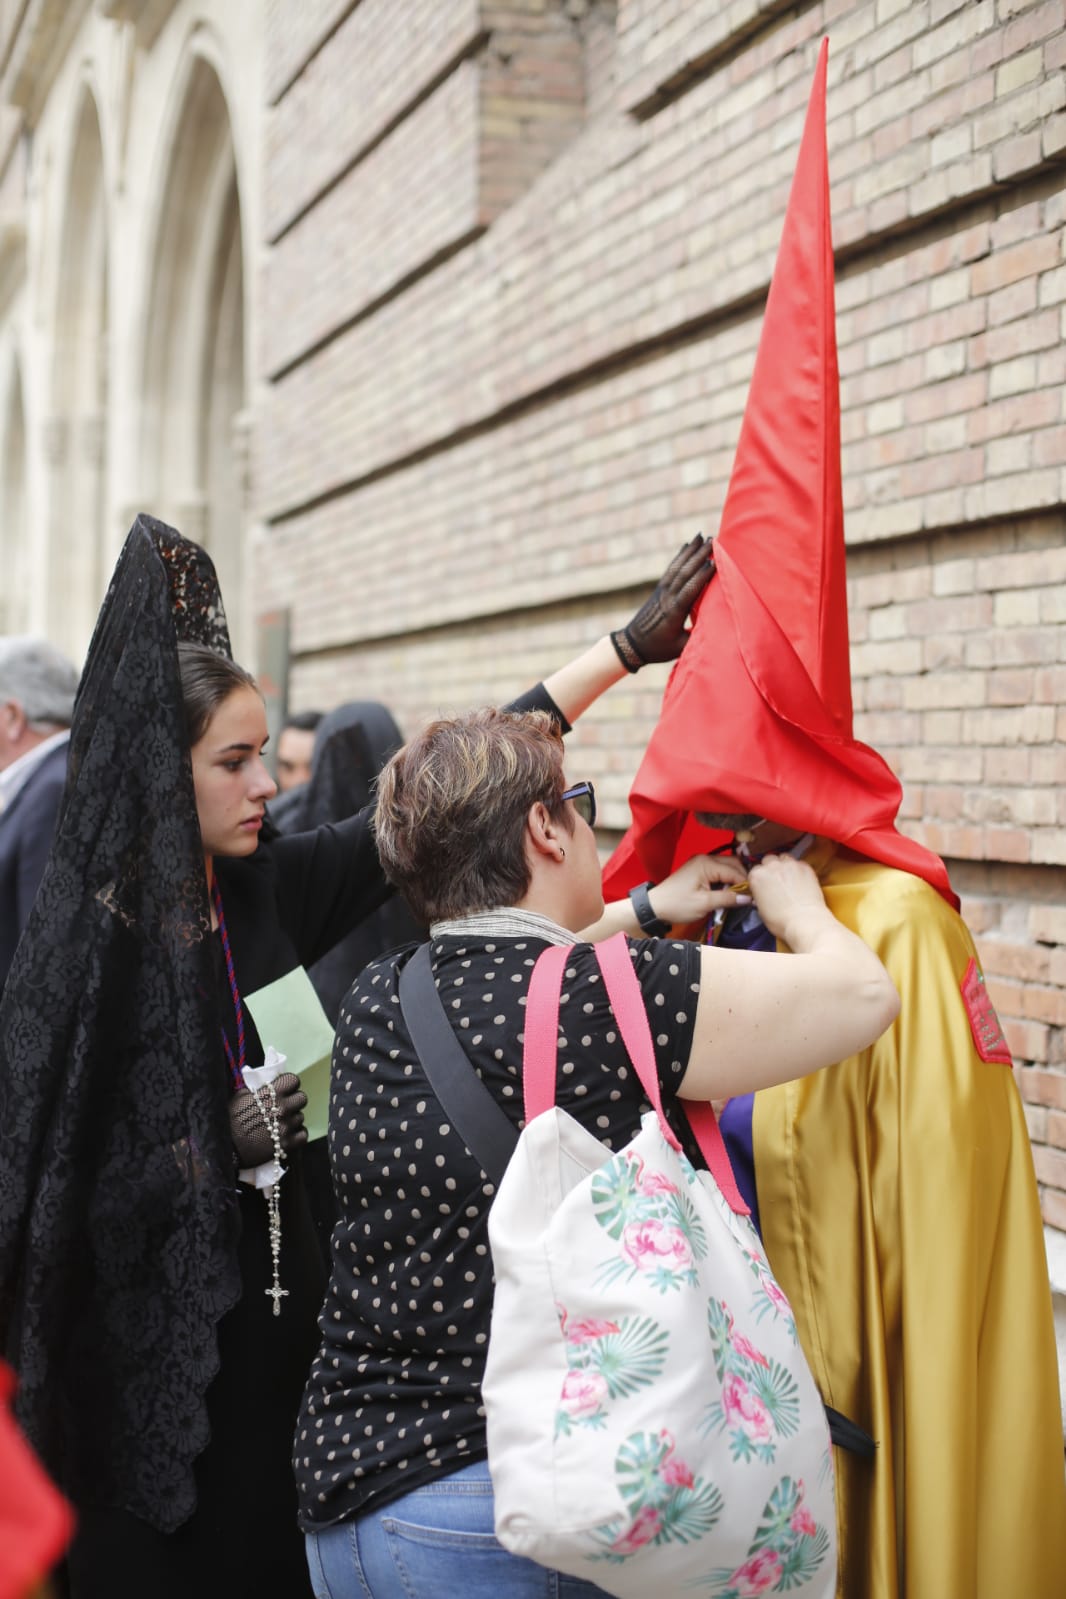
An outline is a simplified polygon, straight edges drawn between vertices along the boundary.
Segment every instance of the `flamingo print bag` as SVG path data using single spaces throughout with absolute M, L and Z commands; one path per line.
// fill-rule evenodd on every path
M 625 939 L 621 934 L 595 947 L 618 1028 L 653 1108 L 628 1146 L 614 1153 L 554 1103 L 559 994 L 569 950 L 551 946 L 538 959 L 528 995 L 523 1065 L 526 1125 L 502 1179 L 488 1220 L 496 1288 L 483 1390 L 498 1539 L 509 1551 L 588 1581 L 620 1599 L 692 1595 L 696 1599 L 738 1599 L 778 1593 L 828 1599 L 835 1593 L 836 1547 L 830 1440 L 822 1402 L 797 1342 L 795 1324 L 738 1192 L 710 1106 L 689 1118 L 712 1171 L 696 1172 L 663 1115 L 650 1029 Z

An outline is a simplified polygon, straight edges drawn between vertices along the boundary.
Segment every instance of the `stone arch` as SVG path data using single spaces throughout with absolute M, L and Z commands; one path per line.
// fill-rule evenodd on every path
M 142 380 L 142 488 L 145 505 L 209 549 L 218 571 L 238 653 L 247 630 L 243 612 L 244 548 L 247 513 L 245 485 L 246 399 L 244 253 L 237 163 L 229 111 L 217 69 L 204 55 L 193 52 L 187 59 L 161 187 L 146 308 Z
M 81 653 L 88 641 L 108 575 L 107 506 L 107 422 L 109 406 L 108 227 L 104 158 L 97 104 L 91 89 L 84 85 L 74 119 L 59 236 L 48 411 L 45 420 L 44 450 L 48 484 L 49 534 L 46 570 L 47 631 L 76 655 Z
M 3 429 L 0 453 L 0 568 L 4 575 L 0 591 L 0 633 L 23 633 L 31 630 L 30 585 L 31 581 L 26 510 L 26 430 L 22 377 L 19 363 L 16 358 L 11 364 L 3 407 Z

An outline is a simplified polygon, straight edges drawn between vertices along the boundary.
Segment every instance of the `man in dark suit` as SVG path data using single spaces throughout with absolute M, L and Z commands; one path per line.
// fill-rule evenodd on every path
M 26 637 L 0 637 L 0 985 L 2 989 L 41 879 L 50 848 L 65 780 L 70 727 L 78 675 L 74 666 L 47 641 Z

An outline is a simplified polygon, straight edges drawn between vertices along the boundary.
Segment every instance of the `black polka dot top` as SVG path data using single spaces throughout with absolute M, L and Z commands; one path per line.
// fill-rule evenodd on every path
M 322 1341 L 308 1381 L 295 1437 L 295 1466 L 304 1531 L 351 1518 L 487 1454 L 480 1388 L 489 1330 L 492 1282 L 487 1223 L 494 1188 L 447 1121 L 413 1053 L 398 1004 L 398 976 L 413 949 L 375 962 L 360 975 L 342 1006 L 332 1063 L 329 1146 L 339 1217 L 332 1237 L 332 1275 L 319 1324 Z M 532 968 L 545 944 L 532 936 L 476 944 L 452 935 L 433 942 L 433 972 L 447 1015 L 477 1072 L 517 1127 L 522 1125 L 521 1067 L 525 1000 Z M 619 1037 L 592 948 L 577 944 L 567 964 L 561 996 L 557 1102 L 612 1149 L 623 1146 L 637 1131 L 644 1097 Z M 629 948 L 646 1000 L 665 1105 L 671 1103 L 688 1063 L 699 984 L 699 949 L 689 943 L 632 939 Z

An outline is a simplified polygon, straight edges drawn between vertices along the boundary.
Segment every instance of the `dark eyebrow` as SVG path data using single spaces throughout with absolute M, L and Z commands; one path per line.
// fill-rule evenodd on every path
M 256 745 L 248 743 L 234 743 L 221 748 L 216 752 L 219 756 L 234 752 L 256 752 Z M 260 753 L 265 748 L 269 741 L 269 737 L 262 742 L 258 748 Z

